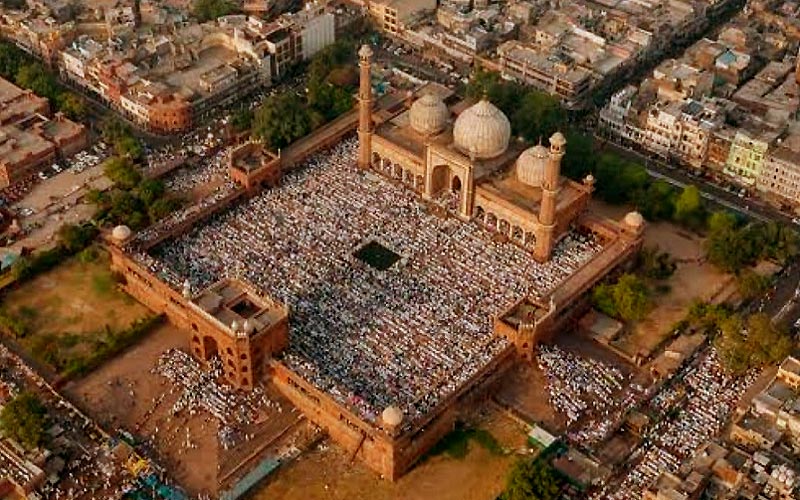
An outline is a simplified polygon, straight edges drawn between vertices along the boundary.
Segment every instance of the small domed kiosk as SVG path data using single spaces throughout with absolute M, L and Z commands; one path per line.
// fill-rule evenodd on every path
M 125 242 L 131 237 L 132 233 L 131 229 L 125 225 L 119 225 L 113 228 L 111 235 L 114 242 L 120 244 Z
M 396 434 L 398 432 L 403 421 L 403 413 L 397 406 L 391 405 L 384 409 L 381 415 L 381 419 L 383 423 L 383 427 L 392 434 Z

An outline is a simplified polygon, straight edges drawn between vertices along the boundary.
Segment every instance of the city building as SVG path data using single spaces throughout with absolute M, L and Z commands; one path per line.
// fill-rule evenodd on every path
M 593 76 L 590 71 L 580 67 L 566 58 L 557 58 L 541 54 L 517 41 L 508 41 L 497 48 L 500 59 L 499 68 L 502 73 L 516 79 L 522 83 L 542 90 L 558 97 L 568 106 L 576 106 L 580 104 L 587 98 Z
M 754 397 L 750 406 L 742 411 L 731 427 L 730 440 L 751 450 L 780 451 L 785 445 L 796 454 L 800 448 L 800 361 L 793 357 L 788 357 L 781 364 L 776 374 L 766 388 Z
M 0 78 L 0 185 L 7 186 L 28 177 L 37 169 L 50 164 L 57 159 L 71 156 L 86 146 L 88 139 L 88 133 L 84 126 L 68 119 L 59 113 L 50 118 L 48 101 L 16 86 Z
M 335 41 L 337 27 L 336 10 L 326 2 L 307 2 L 300 11 L 282 15 L 270 21 L 247 15 L 229 15 L 204 24 L 174 23 L 169 30 L 159 29 L 140 30 L 140 15 L 129 5 L 103 10 L 103 19 L 110 29 L 102 38 L 92 31 L 79 33 L 73 21 L 67 21 L 57 30 L 58 23 L 47 22 L 45 14 L 32 11 L 23 15 L 1 15 L 0 29 L 5 36 L 27 51 L 42 58 L 57 68 L 62 77 L 124 115 L 143 128 L 158 133 L 167 134 L 187 130 L 199 119 L 259 87 L 268 86 L 291 66 L 312 56 Z
M 767 157 L 767 151 L 779 136 L 780 132 L 764 129 L 749 130 L 739 129 L 736 133 L 731 144 L 728 158 L 723 172 L 732 177 L 739 183 L 744 185 L 753 186 L 760 174 Z
M 636 88 L 626 87 L 613 94 L 599 116 L 601 134 L 625 146 L 657 154 L 667 161 L 710 174 L 744 188 L 755 187 L 762 198 L 786 210 L 800 210 L 796 189 L 797 149 L 792 138 L 796 135 L 800 96 L 797 76 L 800 65 L 793 48 L 800 39 L 792 29 L 792 23 L 776 21 L 792 17 L 786 9 L 756 3 L 752 11 L 747 11 L 735 18 L 720 31 L 716 40 L 704 38 L 691 45 L 679 58 L 665 60 Z
M 437 0 L 364 0 L 369 14 L 375 22 L 378 28 L 392 35 L 397 35 L 402 33 L 406 25 L 416 19 L 428 13 L 432 13 L 436 10 L 437 4 Z
M 797 204 L 800 199 L 800 152 L 786 147 L 777 147 L 769 151 L 766 161 L 762 166 L 760 174 L 757 179 L 756 186 L 766 197 L 774 197 L 777 203 L 790 207 Z

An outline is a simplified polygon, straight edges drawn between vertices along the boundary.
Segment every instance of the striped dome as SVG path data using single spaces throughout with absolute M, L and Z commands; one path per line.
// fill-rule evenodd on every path
M 535 187 L 540 187 L 543 181 L 549 157 L 549 153 L 546 147 L 540 144 L 525 150 L 518 158 L 516 162 L 516 172 L 518 180 L 523 183 Z
M 434 135 L 439 133 L 445 128 L 449 114 L 448 108 L 441 99 L 430 93 L 426 93 L 416 100 L 411 107 L 409 111 L 409 120 L 412 127 L 415 131 L 423 135 Z
M 493 158 L 505 152 L 508 146 L 511 134 L 510 122 L 504 113 L 486 99 L 483 99 L 461 113 L 456 120 L 453 131 L 455 145 L 460 151 L 474 159 L 484 159 Z

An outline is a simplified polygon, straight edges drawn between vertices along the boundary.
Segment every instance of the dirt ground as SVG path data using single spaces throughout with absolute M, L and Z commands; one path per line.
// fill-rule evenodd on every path
M 529 422 L 536 423 L 554 434 L 560 434 L 566 431 L 566 420 L 564 416 L 554 411 L 548 399 L 547 380 L 541 369 L 534 363 L 518 363 L 498 382 L 498 389 L 495 397 L 502 406 L 511 408 L 520 417 Z
M 213 488 L 216 484 L 216 469 L 209 470 L 210 457 L 217 454 L 216 428 L 207 416 L 197 415 L 188 419 L 169 419 L 169 410 L 175 401 L 164 400 L 159 406 L 159 410 L 149 415 L 158 397 L 165 392 L 168 380 L 150 372 L 163 352 L 174 347 L 187 347 L 186 335 L 170 324 L 166 323 L 156 329 L 138 344 L 86 377 L 68 385 L 65 389 L 84 405 L 91 415 L 110 429 L 124 429 L 136 436 L 156 436 L 156 455 L 180 485 L 190 485 L 189 491 L 200 491 Z M 171 456 L 167 444 L 177 436 L 185 439 L 187 429 L 198 448 L 185 454 L 178 452 Z
M 188 349 L 185 333 L 168 323 L 157 328 L 138 344 L 86 377 L 68 385 L 65 389 L 79 401 L 90 414 L 110 429 L 124 429 L 139 439 L 147 441 L 154 457 L 182 487 L 192 494 L 209 493 L 215 496 L 220 479 L 225 476 L 245 458 L 258 451 L 262 444 L 270 442 L 271 438 L 298 421 L 299 415 L 286 405 L 279 415 L 273 410 L 265 411 L 264 422 L 245 431 L 256 435 L 256 439 L 228 451 L 220 446 L 217 436 L 219 421 L 204 410 L 191 415 L 186 410 L 173 417 L 171 410 L 178 398 L 178 394 L 166 394 L 170 387 L 167 379 L 151 371 L 162 353 L 172 348 Z M 276 401 L 281 397 L 269 392 L 270 399 Z
M 657 247 L 662 251 L 668 252 L 677 262 L 676 272 L 665 283 L 669 288 L 668 292 L 654 296 L 655 304 L 650 313 L 615 344 L 621 350 L 632 356 L 641 352 L 651 353 L 671 332 L 670 328 L 678 321 L 684 318 L 692 302 L 696 300 L 709 300 L 732 282 L 733 276 L 720 272 L 704 260 L 703 239 L 697 235 L 668 222 L 648 223 L 645 233 L 644 246 L 649 247 Z M 617 219 L 621 218 L 629 208 L 612 206 L 593 200 L 591 208 L 602 214 Z
M 49 334 L 61 336 L 72 334 L 79 335 L 101 333 L 107 328 L 116 331 L 126 329 L 134 320 L 148 316 L 148 310 L 129 296 L 118 290 L 110 272 L 107 256 L 101 252 L 100 257 L 93 262 L 85 263 L 74 258 L 9 292 L 3 299 L 2 306 L 13 315 L 24 320 L 28 326 L 29 334 L 19 342 L 28 349 L 39 337 Z M 87 339 L 82 339 L 72 348 L 80 352 L 88 347 Z
M 262 488 L 252 496 L 252 500 L 263 500 L 280 499 L 285 500 L 360 499 L 381 500 L 487 500 L 494 499 L 502 491 L 507 473 L 515 460 L 515 454 L 501 456 L 493 454 L 472 440 L 467 455 L 459 460 L 443 454 L 429 458 L 417 466 L 395 483 L 380 479 L 377 475 L 358 462 L 350 463 L 346 452 L 327 441 L 320 447 L 303 455 L 299 459 L 275 473 Z M 484 417 L 477 420 L 475 424 L 488 431 L 505 447 L 512 451 L 525 447 L 526 433 L 523 427 L 493 405 Z

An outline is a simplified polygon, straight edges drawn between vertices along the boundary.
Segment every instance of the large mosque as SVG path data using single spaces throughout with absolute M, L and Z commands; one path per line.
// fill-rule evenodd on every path
M 398 478 L 450 430 L 462 411 L 469 410 L 514 363 L 532 360 L 536 344 L 569 327 L 589 306 L 590 288 L 633 257 L 642 244 L 644 220 L 634 211 L 619 221 L 607 220 L 587 210 L 595 180 L 590 176 L 577 183 L 561 176 L 561 162 L 568 146 L 562 133 L 552 134 L 548 145 L 529 145 L 512 137 L 509 119 L 488 100 L 462 101 L 445 87 L 429 83 L 411 94 L 392 94 L 374 100 L 371 82 L 371 49 L 360 48 L 359 109 L 300 141 L 303 147 L 281 155 L 268 154 L 260 145 L 246 144 L 230 151 L 230 175 L 239 186 L 212 200 L 205 200 L 133 236 L 123 230 L 113 236 L 112 267 L 123 275 L 128 292 L 187 332 L 189 350 L 203 361 L 219 355 L 228 381 L 244 390 L 271 381 L 304 415 L 371 468 L 389 479 Z M 354 257 L 353 249 L 385 240 L 399 246 L 399 261 L 389 271 L 369 268 Z M 183 256 L 192 264 L 242 269 L 233 276 L 220 275 L 214 283 L 197 290 L 170 254 Z M 358 136 L 357 153 L 337 166 L 330 161 L 303 163 L 300 159 L 338 142 L 356 127 Z M 314 283 L 318 294 L 309 296 L 305 283 Z M 299 175 L 285 175 L 299 165 Z M 571 256 L 576 244 L 585 248 Z
M 542 263 L 548 261 L 556 242 L 585 210 L 593 189 L 594 179 L 589 175 L 580 184 L 560 176 L 561 162 L 566 150 L 566 140 L 559 131 L 549 138 L 549 149 L 540 143 L 524 150 L 522 142 L 511 139 L 511 125 L 505 114 L 485 98 L 467 107 L 465 102 L 446 105 L 456 97 L 448 88 L 429 83 L 410 97 L 418 96 L 408 108 L 401 103 L 375 113 L 371 88 L 370 71 L 372 52 L 366 45 L 359 53 L 361 70 L 359 140 L 359 165 L 363 168 L 373 168 L 399 180 L 418 190 L 426 201 L 445 196 L 452 197 L 454 213 L 463 220 L 476 219 L 517 243 L 531 249 L 535 258 Z

